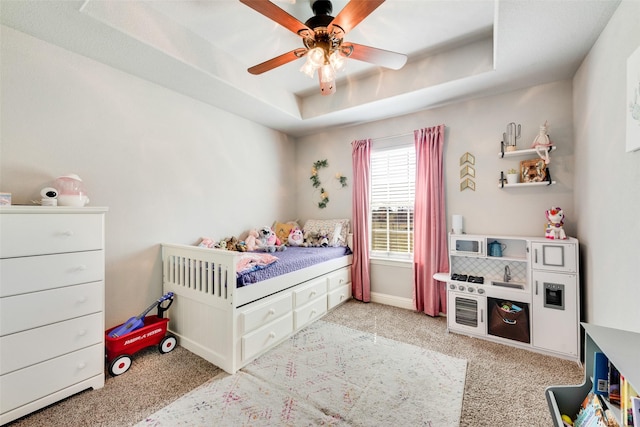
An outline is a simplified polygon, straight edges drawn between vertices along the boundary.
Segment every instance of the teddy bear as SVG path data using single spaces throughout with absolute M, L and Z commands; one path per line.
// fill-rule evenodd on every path
M 286 249 L 286 246 L 282 245 L 280 241 L 275 234 L 272 228 L 268 226 L 264 226 L 258 230 L 258 237 L 256 240 L 257 245 L 257 249 L 262 251 L 269 252 L 282 251 Z
M 234 236 L 233 236 L 230 238 L 225 239 L 226 243 L 226 250 L 233 251 L 235 252 L 238 241 L 236 237 Z
M 302 246 L 304 242 L 304 238 L 303 233 L 301 229 L 297 227 L 293 228 L 292 228 L 289 234 L 287 241 L 289 246 Z
M 250 229 L 248 235 L 244 241 L 246 249 L 246 251 L 255 251 L 257 248 L 258 244 L 257 242 L 259 237 L 258 232 L 256 229 Z
M 545 211 L 545 215 L 548 221 L 545 232 L 545 237 L 549 239 L 568 239 L 563 229 L 564 217 L 563 210 L 559 207 L 554 207 Z

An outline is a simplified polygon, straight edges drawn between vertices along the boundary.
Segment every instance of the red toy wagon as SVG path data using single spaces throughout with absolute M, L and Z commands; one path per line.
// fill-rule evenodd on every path
M 163 318 L 164 312 L 169 308 L 173 301 L 174 294 L 170 291 L 158 300 L 138 316 L 132 318 L 122 324 L 107 330 L 105 334 L 106 360 L 109 365 L 109 373 L 113 376 L 121 375 L 128 370 L 132 362 L 131 356 L 144 348 L 157 345 L 160 352 L 164 354 L 170 352 L 175 348 L 177 341 L 173 335 L 167 333 L 168 318 Z M 156 306 L 158 315 L 144 316 Z M 170 301 L 166 306 L 162 307 L 163 301 Z

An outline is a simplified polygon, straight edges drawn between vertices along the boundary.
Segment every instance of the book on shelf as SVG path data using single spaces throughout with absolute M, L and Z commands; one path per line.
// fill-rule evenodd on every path
M 635 389 L 629 383 L 621 373 L 620 377 L 621 401 L 622 427 L 640 427 L 640 419 L 634 418 L 633 403 L 634 399 L 639 396 Z
M 633 397 L 631 398 L 632 402 L 632 415 L 635 425 L 640 425 L 640 397 Z
M 619 407 L 620 403 L 620 374 L 616 367 L 611 363 L 609 363 L 609 373 L 608 377 L 609 387 L 609 402 Z
M 609 361 L 606 355 L 601 352 L 597 351 L 594 353 L 593 378 L 593 389 L 592 391 L 596 394 L 604 396 L 608 396 L 609 392 Z
M 619 425 L 615 419 L 615 416 L 606 408 L 599 395 L 592 391 L 590 391 L 581 404 L 579 411 L 574 421 L 573 427 L 618 427 Z

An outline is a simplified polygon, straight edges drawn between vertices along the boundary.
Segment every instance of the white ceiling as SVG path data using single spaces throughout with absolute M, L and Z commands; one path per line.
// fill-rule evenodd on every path
M 409 55 L 408 63 L 399 71 L 388 70 L 355 60 L 349 60 L 337 81 L 337 93 L 330 96 L 320 96 L 317 78 L 311 79 L 299 72 L 303 58 L 258 76 L 250 75 L 245 69 L 303 45 L 300 38 L 236 0 L 127 0 L 0 0 L 0 23 L 267 126 L 297 136 L 318 132 L 328 126 L 341 126 L 405 114 L 443 104 L 572 77 L 576 70 L 619 4 L 619 0 L 388 0 L 345 36 L 345 40 Z M 312 15 L 309 0 L 274 0 L 276 4 L 304 23 Z M 333 15 L 337 15 L 348 1 L 334 0 Z

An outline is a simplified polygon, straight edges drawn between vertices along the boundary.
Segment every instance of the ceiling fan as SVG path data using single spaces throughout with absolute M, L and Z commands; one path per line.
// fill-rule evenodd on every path
M 266 0 L 241 0 L 239 1 L 301 37 L 304 47 L 293 50 L 249 68 L 249 73 L 257 75 L 306 56 L 307 60 L 300 70 L 311 77 L 317 70 L 322 95 L 335 94 L 335 73 L 343 66 L 345 58 L 351 58 L 396 70 L 403 67 L 407 59 L 406 55 L 363 45 L 344 41 L 343 37 L 384 2 L 384 0 L 351 0 L 334 19 L 332 15 L 332 5 L 330 0 L 311 0 L 311 7 L 314 15 L 303 23 L 270 1 Z

